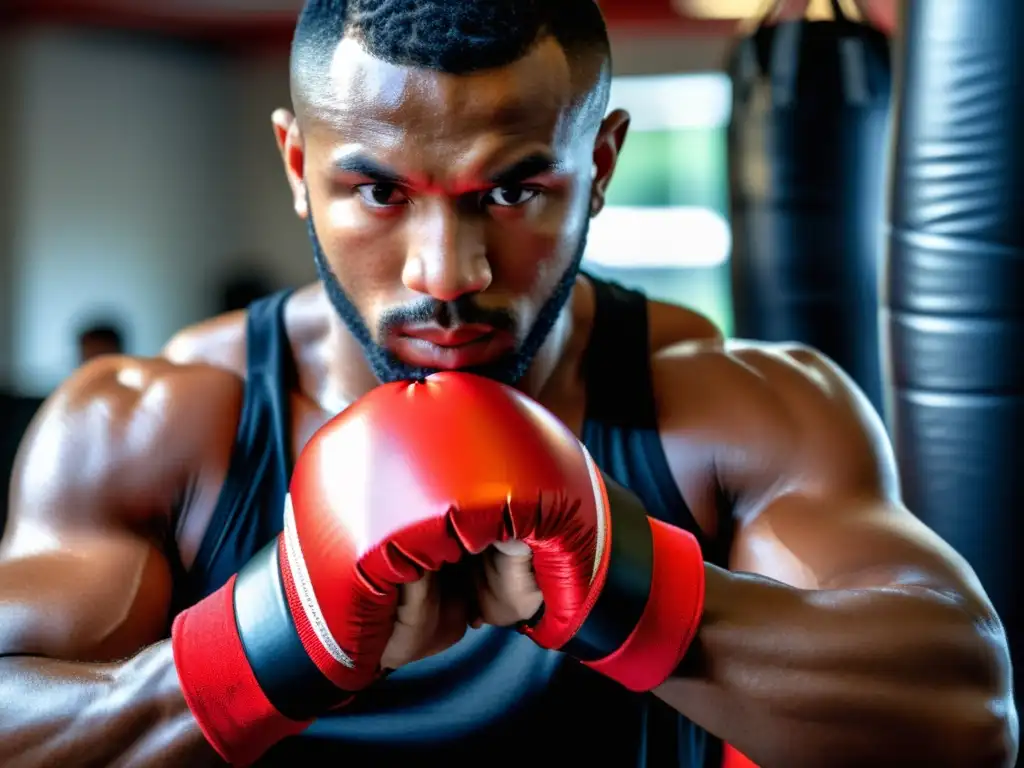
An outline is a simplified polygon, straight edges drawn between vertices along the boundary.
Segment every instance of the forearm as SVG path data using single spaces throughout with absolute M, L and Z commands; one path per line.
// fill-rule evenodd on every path
M 992 617 L 968 608 L 957 599 L 918 587 L 818 592 L 798 590 L 759 577 L 731 574 L 708 565 L 705 611 L 698 635 L 684 668 L 655 692 L 680 712 L 740 749 L 764 768 L 776 766 L 858 765 L 1011 766 L 1016 753 L 1016 718 L 1008 692 L 1008 659 L 1004 634 Z
M 0 658 L 0 764 L 14 768 L 32 768 L 57 765 L 75 768 L 82 766 L 128 766 L 150 768 L 161 766 L 208 766 L 221 764 L 199 730 L 182 696 L 169 643 L 165 642 L 152 647 L 121 664 L 86 664 L 27 657 Z

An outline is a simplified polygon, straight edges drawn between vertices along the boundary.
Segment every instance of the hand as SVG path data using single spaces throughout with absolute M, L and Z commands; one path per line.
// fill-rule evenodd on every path
M 693 535 L 650 518 L 635 495 L 604 477 L 582 445 L 553 415 L 515 390 L 469 374 L 446 373 L 433 376 L 391 404 L 389 416 L 399 422 L 417 420 L 415 435 L 404 435 L 397 451 L 415 458 L 393 476 L 392 483 L 411 488 L 447 513 L 446 525 L 469 555 L 483 553 L 476 584 L 479 615 L 474 622 L 507 625 L 529 621 L 520 629 L 542 647 L 561 650 L 635 691 L 651 690 L 673 673 L 695 633 L 703 604 L 704 561 Z
M 407 586 L 442 568 L 484 553 L 480 617 L 501 625 L 539 616 L 521 630 L 544 648 L 563 650 L 634 690 L 650 690 L 670 676 L 694 633 L 702 605 L 704 566 L 699 548 L 690 534 L 650 519 L 635 496 L 605 479 L 577 438 L 549 412 L 519 392 L 475 375 L 443 372 L 420 382 L 379 386 L 329 423 L 305 451 L 293 478 L 293 496 L 301 489 L 303 515 L 295 514 L 302 540 L 323 542 L 309 560 L 309 574 L 316 584 L 336 584 L 318 596 L 326 625 L 354 665 L 328 670 L 341 688 L 359 690 L 380 670 L 389 645 L 389 664 L 430 653 L 447 639 L 448 620 L 433 611 L 429 588 L 419 596 Z M 393 624 L 402 588 L 410 618 L 400 633 Z M 532 558 L 519 546 L 499 546 L 515 539 L 531 549 Z
M 394 670 L 413 662 L 441 653 L 456 643 L 463 637 L 468 624 L 468 606 L 464 597 L 446 589 L 437 573 L 429 572 L 422 579 L 399 587 L 399 594 L 394 629 L 382 655 L 380 667 L 384 670 Z
M 513 626 L 534 620 L 542 607 L 543 597 L 533 571 L 532 552 L 528 545 L 520 541 L 512 540 L 505 542 L 496 542 L 483 553 L 475 564 L 474 573 L 476 577 L 476 600 L 479 616 L 472 622 L 475 629 L 485 623 L 496 626 Z

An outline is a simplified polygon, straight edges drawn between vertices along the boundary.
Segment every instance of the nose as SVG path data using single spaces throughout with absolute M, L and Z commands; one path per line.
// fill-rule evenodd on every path
M 456 205 L 438 202 L 422 206 L 416 217 L 411 222 L 410 242 L 403 273 L 403 282 L 408 289 L 444 302 L 453 301 L 464 295 L 482 292 L 488 288 L 492 280 L 492 273 L 487 257 L 484 223 L 459 211 Z

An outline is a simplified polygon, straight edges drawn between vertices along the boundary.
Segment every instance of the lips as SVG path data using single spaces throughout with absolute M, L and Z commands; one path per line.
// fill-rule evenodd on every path
M 493 327 L 472 325 L 450 329 L 428 328 L 415 328 L 403 329 L 392 341 L 391 348 L 394 354 L 405 363 L 416 367 L 440 370 L 454 370 L 477 367 L 492 362 L 508 351 L 514 345 L 511 335 L 496 331 Z
M 427 342 L 440 347 L 449 348 L 455 348 L 479 342 L 486 337 L 494 335 L 494 329 L 488 326 L 474 325 L 470 325 L 452 329 L 425 328 L 419 329 L 405 329 L 400 335 L 410 338 Z

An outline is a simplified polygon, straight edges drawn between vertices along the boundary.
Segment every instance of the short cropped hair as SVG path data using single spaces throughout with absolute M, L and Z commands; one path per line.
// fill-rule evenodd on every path
M 506 66 L 524 57 L 541 38 L 551 36 L 561 45 L 571 65 L 588 70 L 586 90 L 600 89 L 602 114 L 606 106 L 608 82 L 610 78 L 610 47 L 606 25 L 595 0 L 307 0 L 298 20 L 293 41 L 291 67 L 293 98 L 297 108 L 308 100 L 328 70 L 333 52 L 344 37 L 356 37 L 372 56 L 395 65 L 428 69 L 448 74 L 459 75 Z

